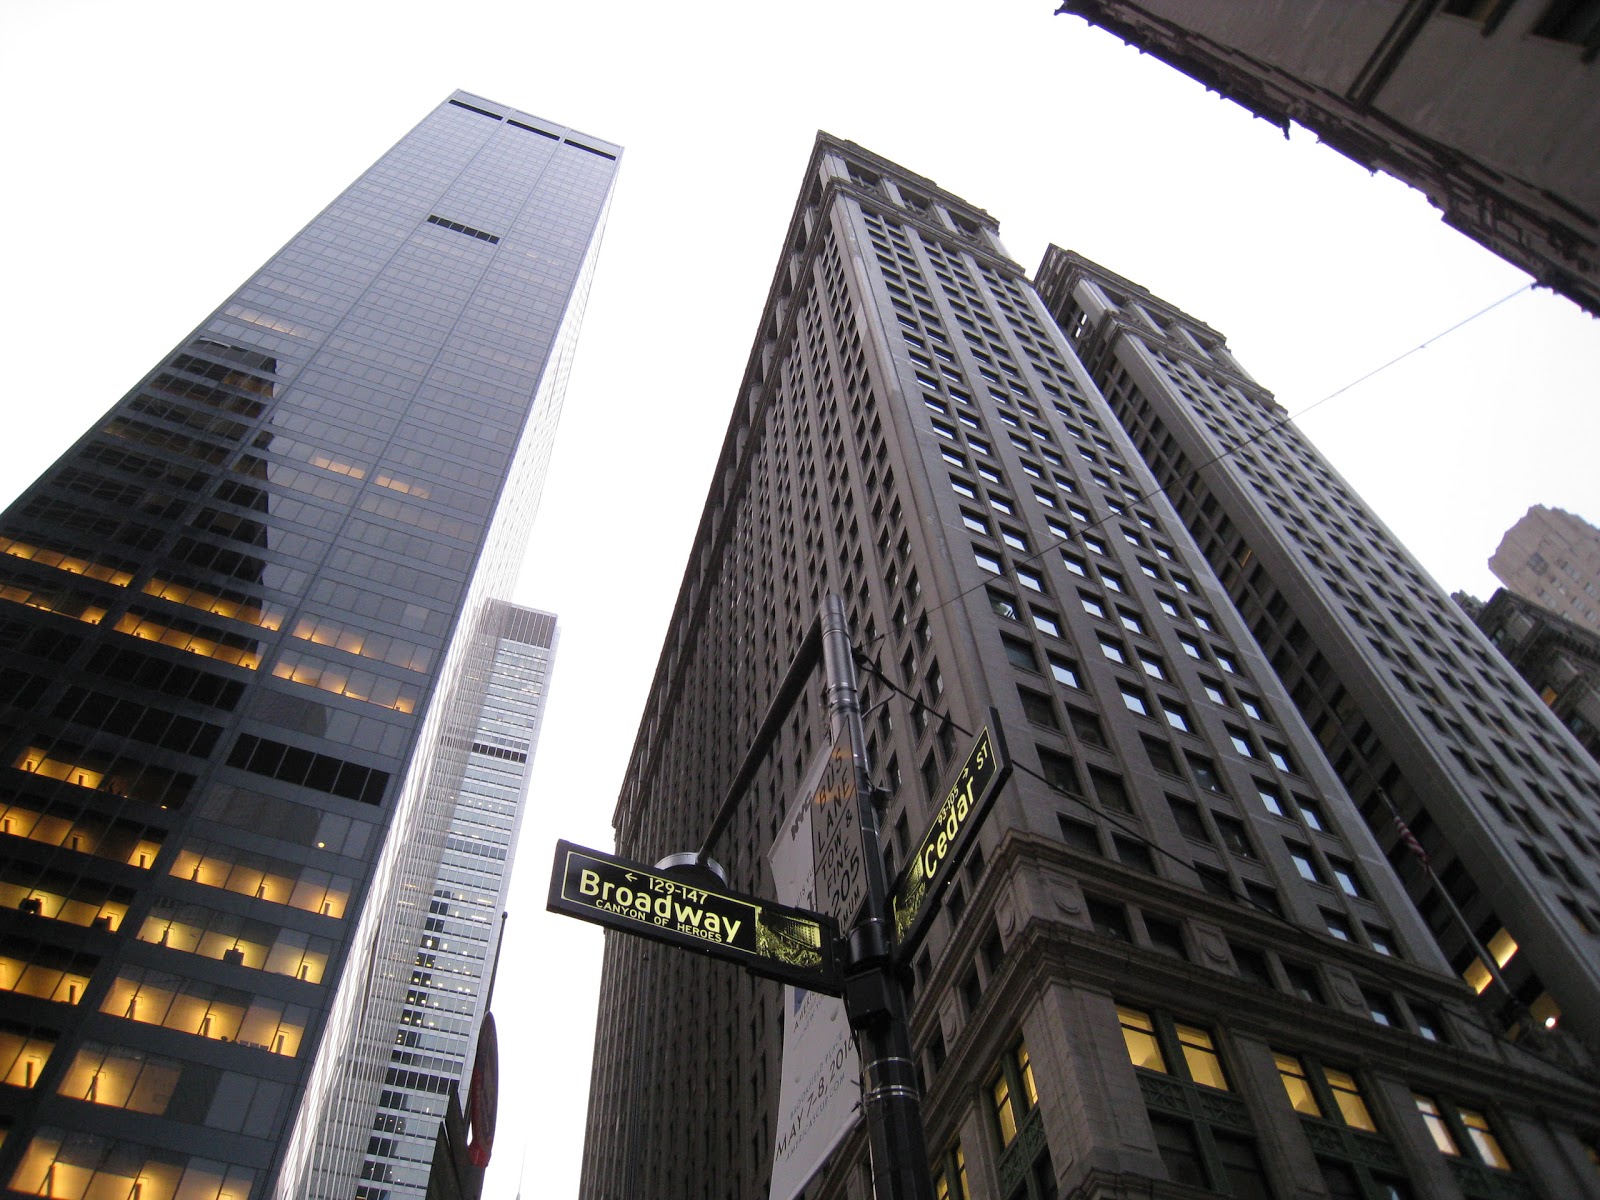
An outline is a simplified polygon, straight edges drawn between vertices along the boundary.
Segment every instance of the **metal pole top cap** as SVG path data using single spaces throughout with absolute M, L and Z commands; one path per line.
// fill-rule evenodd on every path
M 664 857 L 655 864 L 655 869 L 675 878 L 691 883 L 727 887 L 726 871 L 718 862 L 709 858 L 702 859 L 698 853 L 690 851 L 675 853 Z

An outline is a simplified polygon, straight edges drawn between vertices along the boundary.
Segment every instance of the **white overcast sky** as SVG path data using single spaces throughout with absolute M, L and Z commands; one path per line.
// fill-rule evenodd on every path
M 473 4 L 0 0 L 0 264 L 5 436 L 0 442 L 0 503 L 5 503 L 348 182 L 454 88 L 461 87 L 628 147 L 528 569 L 515 599 L 559 612 L 563 631 L 496 999 L 503 1043 L 501 1133 L 487 1198 L 511 1200 L 525 1152 L 528 1196 L 576 1195 L 602 933 L 542 910 L 554 837 L 608 847 L 610 814 L 709 479 L 815 131 L 823 128 L 898 161 L 995 214 L 1011 252 L 1031 273 L 1052 240 L 1145 285 L 1220 330 L 1251 373 L 1295 413 L 1520 287 L 1527 277 L 1445 227 L 1418 193 L 1360 169 L 1298 129 L 1292 138 L 1042 0 L 677 0 L 479 0 Z M 1301 424 L 1445 589 L 1494 590 L 1483 561 L 1529 504 L 1555 504 L 1600 522 L 1600 473 L 1595 466 L 1600 325 L 1550 293 L 1525 292 L 1469 326 L 1320 407 Z

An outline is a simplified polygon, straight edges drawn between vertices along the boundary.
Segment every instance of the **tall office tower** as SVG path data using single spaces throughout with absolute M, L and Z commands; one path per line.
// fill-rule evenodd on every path
M 1286 130 L 1292 121 L 1369 170 L 1382 170 L 1421 190 L 1449 224 L 1591 312 L 1600 314 L 1600 188 L 1592 148 L 1600 139 L 1600 94 L 1594 86 L 1592 61 L 1600 46 L 1600 10 L 1585 0 L 1355 0 L 1309 7 L 1256 0 L 1198 3 L 1192 0 L 1063 0 L 1057 12 L 1080 16 Z
M 1491 570 L 1511 591 L 1593 632 L 1600 632 L 1600 530 L 1572 513 L 1536 504 L 1507 531 L 1488 563 Z
M 539 734 L 557 632 L 555 615 L 498 602 L 485 607 L 482 635 L 494 643 L 487 684 L 470 732 L 468 765 L 451 813 L 445 849 L 430 891 L 427 916 L 414 947 L 414 968 L 399 1021 L 384 1032 L 381 1049 L 387 1061 L 378 1110 L 372 1122 L 357 1200 L 418 1200 L 427 1194 L 436 1138 L 452 1083 L 459 1084 L 464 1105 L 480 1030 L 488 1014 L 509 879 L 527 797 L 528 777 Z
M 1501 656 L 1227 351 L 1221 335 L 1144 290 L 1071 253 L 1051 246 L 1041 267 L 1039 289 L 1209 560 L 1388 855 L 1449 961 L 1491 1003 L 1507 998 L 1480 959 L 1474 940 L 1490 950 L 1509 989 L 1539 1023 L 1562 1023 L 1594 1044 L 1600 1037 L 1600 770 Z M 1391 801 L 1432 859 L 1425 868 L 1391 817 Z
M 353 1192 L 388 1056 L 364 1048 L 399 1021 L 457 784 L 470 759 L 470 732 L 493 644 L 470 637 L 488 600 L 507 591 L 535 508 L 617 164 L 617 147 L 460 92 L 423 119 L 172 351 L 0 517 L 0 705 L 0 941 L 1 1179 L 14 1195 L 200 1200 Z
M 1600 635 L 1508 590 L 1499 588 L 1487 603 L 1471 614 L 1474 621 L 1542 700 L 1594 758 L 1600 761 Z
M 926 1086 L 922 1106 L 941 1196 L 1000 1200 L 1197 1194 L 1178 1184 L 1239 1196 L 1600 1196 L 1592 1154 L 1600 1094 L 1519 1046 L 1491 1037 L 1225 593 L 983 211 L 855 145 L 819 134 L 760 324 L 614 816 L 620 853 L 647 861 L 698 847 L 825 593 L 841 594 L 864 656 L 870 771 L 889 793 L 880 810 L 891 874 L 926 828 L 992 704 L 1016 762 L 914 961 L 912 1040 Z M 726 966 L 618 932 L 607 937 L 582 1195 L 621 1200 L 648 1179 L 654 1196 L 745 1200 L 765 1196 L 774 1143 L 783 1016 L 780 989 Z M 762 864 L 813 758 L 829 744 L 819 681 L 812 680 L 713 852 L 737 889 L 769 888 Z M 859 1128 L 837 1148 L 807 1197 L 865 1197 L 866 1138 Z

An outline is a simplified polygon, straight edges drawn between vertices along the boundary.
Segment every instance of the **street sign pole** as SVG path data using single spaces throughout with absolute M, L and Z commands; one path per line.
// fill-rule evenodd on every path
M 865 899 L 854 918 L 839 918 L 847 936 L 844 951 L 845 1003 L 851 1027 L 856 1031 L 864 1078 L 863 1109 L 868 1130 L 874 1200 L 935 1200 L 921 1113 L 921 1098 L 910 1041 L 905 990 L 893 964 L 889 894 L 866 758 L 866 745 L 853 654 L 842 598 L 827 594 L 822 615 L 822 639 L 827 703 L 835 744 L 850 746 L 854 762 L 856 814 L 865 882 Z
M 831 592 L 810 627 L 712 821 L 699 853 L 669 856 L 654 867 L 565 842 L 558 842 L 546 908 L 622 931 L 733 961 L 754 973 L 843 999 L 864 1075 L 862 1108 L 868 1132 L 874 1200 L 935 1200 L 921 1110 L 921 1095 L 910 1042 L 907 998 L 896 953 L 895 914 L 882 857 L 853 653 L 843 601 Z M 812 795 L 814 903 L 819 911 L 792 908 L 727 890 L 709 858 L 821 656 L 833 743 L 826 771 Z M 974 749 L 947 806 L 945 839 L 924 855 L 924 872 L 909 889 L 897 888 L 894 899 L 911 928 L 933 908 L 946 862 L 957 858 L 992 791 L 986 735 Z

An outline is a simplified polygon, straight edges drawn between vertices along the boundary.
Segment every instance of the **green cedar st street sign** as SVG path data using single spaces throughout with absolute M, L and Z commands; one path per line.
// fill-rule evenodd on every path
M 563 840 L 558 842 L 546 908 L 552 911 L 732 961 L 755 973 L 803 988 L 835 996 L 843 994 L 836 957 L 836 930 L 832 920 L 822 914 L 777 904 L 757 897 L 707 888 L 619 857 L 588 849 Z
M 981 730 L 913 857 L 908 860 L 890 892 L 890 905 L 900 960 L 905 963 L 927 929 L 941 893 L 1012 767 L 995 710 L 990 708 L 988 725 Z

